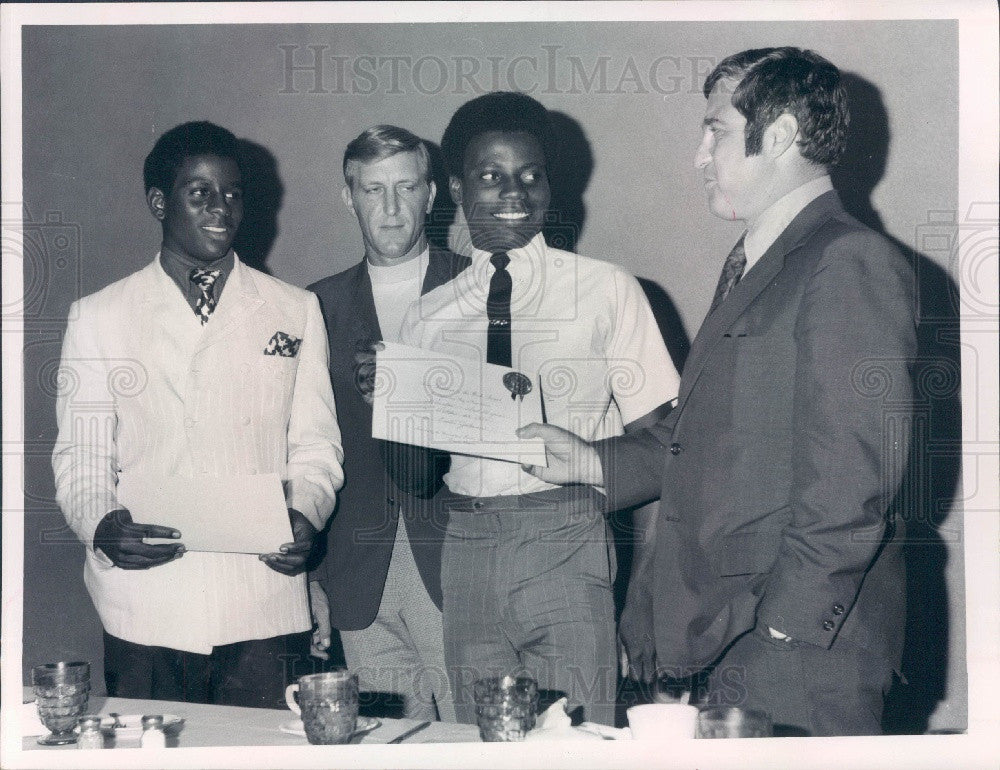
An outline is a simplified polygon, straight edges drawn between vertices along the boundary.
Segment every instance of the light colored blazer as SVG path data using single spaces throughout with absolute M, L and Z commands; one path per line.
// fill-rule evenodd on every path
M 273 571 L 253 555 L 188 552 L 176 561 L 146 570 L 121 570 L 92 546 L 95 528 L 107 512 L 130 503 L 116 496 L 119 475 L 145 472 L 190 477 L 203 473 L 218 476 L 276 473 L 284 480 L 286 501 L 321 529 L 332 512 L 343 479 L 341 442 L 328 370 L 327 339 L 316 296 L 236 262 L 212 317 L 204 327 L 157 259 L 147 267 L 73 304 L 64 341 L 57 401 L 59 434 L 53 455 L 57 499 L 71 527 L 86 546 L 85 581 L 107 633 L 133 642 L 204 653 L 217 645 L 308 630 L 310 622 L 304 575 L 289 577 Z M 264 355 L 276 331 L 302 340 L 296 356 Z M 247 524 L 253 526 L 253 511 L 247 511 Z

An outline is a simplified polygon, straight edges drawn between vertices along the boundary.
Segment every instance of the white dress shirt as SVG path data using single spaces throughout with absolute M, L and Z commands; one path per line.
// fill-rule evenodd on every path
M 511 313 L 512 367 L 539 379 L 548 422 L 573 432 L 590 441 L 623 433 L 623 426 L 641 418 L 677 396 L 679 380 L 645 296 L 636 279 L 616 265 L 548 247 L 540 233 L 524 247 L 508 251 L 512 284 Z M 421 297 L 410 309 L 402 326 L 401 338 L 404 343 L 485 362 L 487 339 L 486 303 L 493 269 L 489 253 L 477 250 L 472 255 L 472 265 L 452 281 Z M 521 495 L 554 487 L 525 472 L 518 463 L 455 455 L 445 481 L 452 492 L 473 496 Z

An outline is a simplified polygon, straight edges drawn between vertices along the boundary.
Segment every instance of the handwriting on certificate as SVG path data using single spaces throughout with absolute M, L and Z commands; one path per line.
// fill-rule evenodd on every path
M 372 433 L 375 438 L 433 448 L 455 453 L 536 465 L 546 465 L 544 444 L 540 439 L 522 440 L 515 435 L 518 428 L 533 422 L 542 422 L 542 398 L 536 374 L 394 343 L 384 343 L 384 348 L 377 353 Z

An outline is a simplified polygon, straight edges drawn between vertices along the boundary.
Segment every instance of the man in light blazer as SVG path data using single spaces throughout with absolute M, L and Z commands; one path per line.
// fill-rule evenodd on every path
M 318 295 L 326 323 L 333 365 L 330 370 L 340 423 L 344 432 L 346 482 L 326 537 L 326 555 L 321 565 L 310 575 L 312 596 L 329 602 L 314 602 L 319 632 L 313 636 L 320 655 L 329 643 L 329 625 L 340 630 L 348 668 L 359 673 L 363 689 L 383 694 L 385 707 L 402 706 L 402 715 L 417 719 L 456 719 L 445 667 L 442 636 L 441 550 L 446 520 L 433 499 L 447 466 L 427 463 L 420 467 L 398 456 L 406 448 L 372 438 L 372 407 L 363 394 L 370 393 L 371 345 L 381 340 L 398 341 L 402 318 L 413 300 L 458 275 L 471 260 L 428 243 L 424 222 L 436 196 L 427 148 L 415 134 L 396 126 L 380 125 L 365 130 L 347 146 L 343 161 L 343 201 L 358 221 L 365 248 L 365 258 L 355 266 L 309 286 Z M 396 472 L 421 475 L 410 479 L 402 486 L 419 489 L 422 499 L 402 491 L 389 475 Z
M 163 134 L 147 157 L 144 170 L 148 206 L 163 228 L 161 251 L 149 266 L 73 304 L 63 346 L 57 410 L 59 434 L 53 457 L 57 498 L 68 522 L 86 547 L 85 580 L 104 627 L 106 685 L 109 695 L 277 708 L 283 701 L 287 655 L 307 639 L 310 621 L 304 566 L 316 532 L 326 524 L 342 482 L 340 437 L 327 370 L 328 345 L 316 297 L 242 264 L 231 248 L 243 214 L 242 181 L 237 139 L 228 131 L 207 122 L 185 123 Z M 282 481 L 294 540 L 264 555 L 185 551 L 183 533 L 164 526 L 134 523 L 129 508 L 137 504 L 124 481 L 148 475 L 199 478 L 277 474 Z M 262 512 L 246 510 L 246 526 L 253 527 Z M 145 538 L 177 538 L 176 544 L 147 544 Z M 212 516 L 210 502 L 202 514 Z
M 902 525 L 890 509 L 905 466 L 910 430 L 910 368 L 915 351 L 915 308 L 911 268 L 887 240 L 845 214 L 827 173 L 842 152 L 849 115 L 838 69 L 817 54 L 793 48 L 747 50 L 724 59 L 703 87 L 708 103 L 696 164 L 703 172 L 710 209 L 718 217 L 744 221 L 748 229 L 725 262 L 712 306 L 692 346 L 674 410 L 651 429 L 592 445 L 543 425 L 527 428 L 525 435 L 543 435 L 554 457 L 549 469 L 534 469 L 543 477 L 605 484 L 615 505 L 624 507 L 660 496 L 654 555 L 631 587 L 620 630 L 634 670 L 651 676 L 654 650 L 659 673 L 681 678 L 695 673 L 696 696 L 705 703 L 763 709 L 783 731 L 819 735 L 878 734 L 884 695 L 901 658 L 905 589 L 901 551 Z

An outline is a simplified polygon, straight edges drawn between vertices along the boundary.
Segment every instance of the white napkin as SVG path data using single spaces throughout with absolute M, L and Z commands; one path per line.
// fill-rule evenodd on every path
M 538 716 L 535 728 L 526 734 L 525 740 L 602 740 L 601 735 L 571 727 L 571 720 L 566 711 L 567 698 L 563 697 L 554 703 L 544 712 Z

